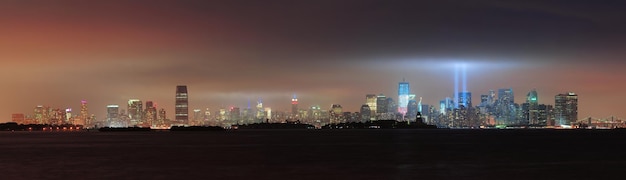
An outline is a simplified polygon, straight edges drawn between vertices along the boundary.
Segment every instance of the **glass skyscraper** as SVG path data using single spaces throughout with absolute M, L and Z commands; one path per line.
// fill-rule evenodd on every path
M 572 92 L 570 92 L 566 94 L 559 94 L 555 96 L 554 117 L 555 115 L 555 125 L 559 125 L 563 127 L 569 127 L 573 123 L 577 121 L 578 115 L 578 107 L 577 109 L 578 101 L 578 95 Z
M 398 112 L 404 115 L 407 113 L 407 109 L 409 98 L 409 92 L 410 90 L 409 83 L 404 81 L 402 82 L 400 82 L 398 88 Z
M 176 89 L 176 94 L 175 99 L 176 97 L 175 104 L 175 117 L 176 123 L 182 124 L 184 125 L 188 125 L 188 95 L 187 86 L 183 85 L 179 85 Z

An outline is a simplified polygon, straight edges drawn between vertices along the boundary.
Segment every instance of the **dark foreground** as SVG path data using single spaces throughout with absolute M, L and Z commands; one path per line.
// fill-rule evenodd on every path
M 17 132 L 0 132 L 0 179 L 226 179 L 436 179 L 623 179 L 626 175 L 626 131 L 593 130 L 239 130 L 218 132 Z

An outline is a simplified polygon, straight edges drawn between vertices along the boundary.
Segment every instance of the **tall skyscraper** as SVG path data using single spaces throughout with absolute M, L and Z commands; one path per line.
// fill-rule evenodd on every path
M 500 101 L 500 103 L 514 104 L 514 96 L 513 89 L 511 88 L 506 88 L 502 89 L 499 89 L 498 92 L 498 101 Z
M 468 108 L 472 107 L 472 97 L 471 92 L 459 92 L 458 97 L 460 99 L 457 99 L 459 107 L 460 106 L 465 106 L 463 107 Z
M 370 118 L 374 118 L 377 112 L 377 96 L 374 94 L 367 94 L 366 97 L 366 105 L 368 105 L 370 112 Z
M 298 117 L 298 100 L 296 94 L 294 94 L 292 99 L 291 101 L 291 105 L 292 111 L 291 109 L 292 118 L 297 119 Z
M 113 104 L 111 105 L 107 105 L 107 124 L 108 122 L 109 126 L 113 126 L 117 122 L 119 117 L 118 118 L 119 112 L 119 105 Z
M 409 83 L 404 81 L 404 78 L 403 81 L 399 83 L 398 88 L 398 112 L 402 114 L 403 116 L 407 113 L 407 109 L 409 98 L 409 92 L 410 90 Z
M 143 103 L 141 100 L 137 99 L 130 99 L 128 102 L 128 114 L 130 122 L 129 126 L 136 126 L 140 124 L 142 120 L 143 116 Z
M 143 116 L 144 121 L 143 123 L 147 126 L 152 126 L 156 122 L 158 114 L 156 104 L 151 101 L 146 101 L 146 107 L 144 111 L 144 118 Z
M 342 123 L 343 121 L 343 110 L 341 105 L 337 104 L 332 104 L 331 106 L 331 110 L 329 111 L 330 115 L 330 122 L 331 124 Z
M 36 123 L 41 124 L 46 124 L 47 122 L 47 120 L 44 120 L 44 107 L 42 105 L 38 105 L 34 110 L 34 116 Z
M 527 106 L 527 111 L 523 111 L 524 115 L 524 120 L 528 121 L 528 124 L 535 125 L 541 124 L 540 123 L 540 117 L 537 91 L 534 89 L 527 94 L 526 103 L 526 104 L 528 104 L 523 106 Z
M 376 113 L 377 115 L 386 113 L 388 112 L 387 97 L 382 94 L 380 94 L 377 96 L 376 103 Z
M 176 87 L 175 106 L 175 119 L 176 123 L 186 125 L 188 125 L 188 113 L 189 115 L 188 108 L 188 95 L 187 86 L 183 85 L 180 85 Z
M 573 123 L 577 121 L 578 117 L 578 95 L 572 92 L 564 94 L 559 94 L 555 96 L 554 116 L 555 118 L 555 125 L 559 125 L 563 127 L 570 127 Z
M 87 102 L 86 100 L 82 100 L 81 103 L 80 116 L 81 122 L 88 126 L 92 126 L 96 124 L 95 123 L 90 117 L 88 113 Z
M 369 106 L 370 105 L 365 104 L 361 106 L 360 111 L 360 117 L 361 115 L 360 120 L 362 122 L 366 122 L 371 120 L 371 110 Z

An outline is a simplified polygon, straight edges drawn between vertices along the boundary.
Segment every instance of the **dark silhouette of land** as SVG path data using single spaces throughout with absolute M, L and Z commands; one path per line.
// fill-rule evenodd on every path
M 60 125 L 38 124 L 18 124 L 14 122 L 9 122 L 5 123 L 0 123 L 0 131 L 52 131 L 73 130 L 79 130 L 83 129 L 83 125 L 78 125 L 66 124 Z

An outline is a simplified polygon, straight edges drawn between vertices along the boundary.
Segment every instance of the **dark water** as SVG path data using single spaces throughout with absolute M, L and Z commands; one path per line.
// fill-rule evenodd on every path
M 30 132 L 0 132 L 0 179 L 244 179 L 450 179 L 626 179 L 626 131 L 536 130 L 239 130 L 226 132 Z

